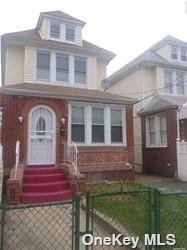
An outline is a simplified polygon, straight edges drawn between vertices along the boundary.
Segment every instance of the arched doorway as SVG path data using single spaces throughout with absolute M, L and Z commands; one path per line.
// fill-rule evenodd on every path
M 31 165 L 54 164 L 56 159 L 55 160 L 56 150 L 56 116 L 53 110 L 50 108 L 46 106 L 42 105 L 32 108 L 29 113 L 28 120 L 28 153 L 27 162 L 30 166 Z

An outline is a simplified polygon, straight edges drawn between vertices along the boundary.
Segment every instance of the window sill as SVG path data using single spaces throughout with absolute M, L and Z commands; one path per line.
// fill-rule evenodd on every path
M 160 145 L 146 145 L 146 148 L 167 148 L 169 146 L 166 145 L 162 145 L 164 146 Z
M 82 143 L 76 143 L 76 146 L 81 147 L 81 146 L 84 147 L 124 147 L 128 146 L 124 143 L 113 143 L 109 144 L 101 143 L 94 143 L 90 144 Z

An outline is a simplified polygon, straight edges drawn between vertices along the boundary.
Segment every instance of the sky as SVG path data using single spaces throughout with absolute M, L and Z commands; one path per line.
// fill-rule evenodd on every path
M 165 36 L 170 35 L 174 36 L 182 40 L 187 41 L 187 0 L 37 0 L 6 0 L 0 2 L 0 36 L 1 34 L 35 28 L 40 12 L 45 11 L 61 10 L 69 14 L 86 22 L 83 32 L 83 38 L 88 41 L 107 49 L 115 53 L 116 57 L 112 60 L 108 66 L 107 73 L 109 75 L 114 72 Z

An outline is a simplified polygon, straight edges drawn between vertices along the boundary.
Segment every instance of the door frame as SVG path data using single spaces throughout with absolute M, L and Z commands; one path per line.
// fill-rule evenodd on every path
M 29 110 L 27 120 L 28 121 L 27 132 L 28 143 L 27 152 L 27 159 L 26 161 L 27 165 L 43 165 L 42 163 L 34 164 L 30 163 L 30 143 L 31 135 L 30 137 L 31 122 L 31 118 L 32 112 L 34 112 L 37 108 L 41 108 L 42 107 L 46 108 L 52 113 L 53 119 L 54 130 L 53 145 L 53 158 L 52 163 L 49 163 L 49 165 L 55 164 L 56 162 L 56 135 L 57 131 L 56 129 L 57 119 L 56 114 L 53 109 L 46 105 L 36 105 Z

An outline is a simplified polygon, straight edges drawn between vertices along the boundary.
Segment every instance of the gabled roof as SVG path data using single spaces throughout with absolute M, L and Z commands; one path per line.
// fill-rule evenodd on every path
M 125 76 L 137 69 L 140 65 L 143 65 L 147 63 L 161 65 L 172 67 L 178 67 L 182 68 L 187 69 L 187 66 L 181 64 L 177 62 L 171 62 L 159 55 L 156 51 L 163 46 L 170 43 L 183 46 L 187 46 L 187 43 L 172 36 L 168 35 L 152 46 L 144 52 L 134 59 L 127 64 L 111 75 L 107 78 L 111 85 Z
M 137 102 L 137 100 L 133 98 L 126 97 L 102 91 L 82 88 L 78 88 L 61 86 L 56 86 L 48 84 L 27 83 L 23 83 L 21 84 L 13 85 L 1 87 L 0 89 L 0 93 L 7 94 L 16 95 L 37 96 L 42 97 L 46 97 L 76 101 L 89 102 L 98 103 L 115 104 L 124 105 L 133 104 Z
M 167 94 L 161 94 L 154 96 L 150 102 L 144 108 L 137 112 L 137 114 L 141 116 L 146 115 L 153 113 L 154 113 L 169 109 L 176 107 L 176 108 L 185 103 L 186 101 L 187 103 L 187 97 L 183 96 L 175 96 Z
M 42 46 L 47 48 L 62 49 L 68 52 L 72 52 L 72 50 L 76 50 L 78 54 L 79 53 L 95 55 L 99 57 L 100 57 L 108 62 L 113 58 L 115 57 L 115 54 L 111 52 L 93 44 L 85 40 L 82 41 L 82 46 L 75 45 L 56 41 L 50 40 L 43 40 L 36 29 L 30 29 L 32 30 L 27 30 L 23 31 L 4 34 L 2 37 L 3 41 L 5 45 L 8 44 L 12 45 L 16 44 L 21 45 Z
M 57 11 L 53 11 L 41 12 L 40 14 L 36 28 L 38 29 L 40 27 L 41 21 L 43 18 L 44 17 L 51 17 L 59 19 L 62 19 L 67 21 L 79 23 L 79 24 L 84 25 L 85 23 L 85 22 L 70 15 L 66 13 L 59 10 L 55 10 Z

